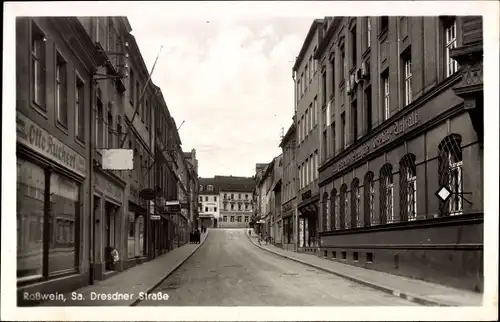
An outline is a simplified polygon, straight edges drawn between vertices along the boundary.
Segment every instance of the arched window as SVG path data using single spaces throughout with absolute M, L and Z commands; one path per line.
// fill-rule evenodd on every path
M 340 192 L 340 201 L 339 199 L 340 205 L 340 212 L 339 223 L 340 229 L 344 229 L 347 228 L 346 214 L 348 205 L 347 189 L 347 185 L 343 184 L 341 187 Z
M 383 224 L 390 223 L 394 222 L 393 199 L 393 191 L 394 187 L 393 182 L 392 165 L 386 164 L 381 168 L 380 173 L 380 223 Z
M 461 144 L 461 136 L 457 134 L 451 134 L 442 140 L 439 146 L 438 166 L 439 178 L 439 185 L 447 187 L 451 191 L 451 196 L 445 201 L 447 202 L 440 201 L 440 212 L 442 216 L 463 214 L 463 203 L 462 199 L 463 187 L 462 175 L 463 164 Z
M 359 226 L 359 222 L 360 202 L 359 180 L 355 177 L 351 184 L 351 228 L 355 228 Z
M 328 222 L 329 212 L 328 193 L 326 191 L 323 195 L 322 206 L 322 231 L 327 231 L 329 230 L 327 226 Z
M 369 171 L 365 176 L 364 181 L 364 226 L 367 227 L 378 223 L 375 217 L 374 201 L 374 197 L 375 193 L 373 180 L 374 176 L 373 172 Z
M 337 190 L 334 188 L 333 188 L 331 193 L 330 200 L 330 230 L 335 230 L 337 225 L 336 219 L 337 213 L 337 208 L 336 210 L 337 204 L 336 206 Z
M 400 164 L 400 213 L 401 221 L 409 221 L 416 220 L 417 216 L 417 205 L 416 192 L 417 194 L 415 155 L 411 154 L 407 154 L 401 159 Z

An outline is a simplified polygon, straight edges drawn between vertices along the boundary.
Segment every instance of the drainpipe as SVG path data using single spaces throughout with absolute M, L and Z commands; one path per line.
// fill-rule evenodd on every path
M 94 282 L 95 274 L 95 256 L 96 252 L 95 247 L 95 208 L 93 194 L 94 190 L 93 183 L 93 177 L 94 173 L 93 168 L 94 145 L 93 134 L 94 133 L 93 128 L 94 120 L 95 88 L 94 72 L 92 72 L 90 84 L 90 106 L 89 129 L 89 159 L 88 163 L 89 165 L 88 175 L 89 193 L 89 206 L 90 210 L 89 221 L 89 241 L 89 276 L 91 286 Z

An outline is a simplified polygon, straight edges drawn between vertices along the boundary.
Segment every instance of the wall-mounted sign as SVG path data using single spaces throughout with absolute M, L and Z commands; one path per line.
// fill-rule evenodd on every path
M 17 137 L 17 141 L 22 144 L 27 146 L 47 158 L 84 177 L 86 174 L 86 161 L 84 157 L 57 139 L 28 118 L 19 112 L 18 111 L 16 117 Z
M 331 166 L 331 172 L 327 175 L 331 176 L 334 175 L 348 167 L 350 165 L 361 159 L 371 152 L 376 150 L 394 140 L 408 131 L 419 123 L 419 116 L 418 111 L 413 111 L 408 114 L 395 121 L 393 124 L 377 135 L 351 152 Z
M 180 212 L 181 209 L 180 202 L 177 200 L 173 201 L 166 201 L 165 204 L 166 212 L 171 213 L 175 213 Z
M 96 187 L 102 192 L 107 194 L 110 198 L 111 197 L 120 203 L 123 202 L 123 189 L 106 178 L 102 175 L 98 173 L 96 173 L 95 180 Z
M 312 191 L 310 190 L 307 191 L 301 194 L 302 200 L 303 200 L 307 199 L 311 197 Z

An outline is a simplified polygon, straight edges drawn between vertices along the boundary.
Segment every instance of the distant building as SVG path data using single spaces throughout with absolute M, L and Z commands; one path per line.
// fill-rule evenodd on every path
M 220 208 L 219 187 L 213 178 L 200 178 L 199 181 L 198 209 L 199 215 L 199 228 L 203 227 L 208 228 L 216 228 L 217 224 L 220 214 Z
M 297 241 L 297 231 L 298 227 L 297 214 L 297 182 L 296 159 L 295 155 L 296 147 L 296 129 L 295 124 L 292 124 L 282 139 L 280 146 L 282 148 L 283 162 L 282 193 L 281 199 L 282 207 L 283 234 L 282 239 L 282 244 L 284 249 L 295 250 L 295 246 Z

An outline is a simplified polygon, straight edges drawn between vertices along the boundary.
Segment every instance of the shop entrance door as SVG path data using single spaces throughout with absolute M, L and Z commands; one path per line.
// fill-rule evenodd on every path
M 105 208 L 104 221 L 104 247 L 106 263 L 105 267 L 106 271 L 110 271 L 114 270 L 113 259 L 111 255 L 111 252 L 115 246 L 115 208 L 116 208 L 113 204 L 106 202 Z

